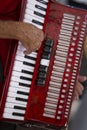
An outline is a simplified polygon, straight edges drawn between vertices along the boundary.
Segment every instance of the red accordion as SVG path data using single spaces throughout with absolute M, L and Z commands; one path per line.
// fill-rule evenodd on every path
M 46 37 L 42 44 L 40 48 L 28 55 L 23 55 L 24 48 L 20 42 L 14 44 L 10 44 L 6 50 L 4 69 L 4 75 L 5 79 L 3 83 L 1 83 L 1 88 L 4 88 L 0 92 L 1 92 L 0 99 L 0 118 L 1 120 L 25 122 L 33 122 L 37 124 L 43 124 L 48 127 L 56 127 L 58 128 L 67 126 L 71 106 L 72 102 L 75 85 L 77 77 L 79 72 L 81 57 L 82 57 L 84 41 L 86 32 L 87 25 L 87 11 L 74 8 L 57 3 L 50 0 L 23 0 L 21 9 L 21 21 L 30 23 L 43 30 Z

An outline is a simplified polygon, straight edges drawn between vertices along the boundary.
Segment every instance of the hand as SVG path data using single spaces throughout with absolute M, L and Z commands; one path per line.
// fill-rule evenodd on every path
M 18 32 L 17 36 L 18 34 L 18 38 L 26 49 L 24 53 L 27 54 L 31 52 L 37 50 L 35 49 L 39 48 L 39 45 L 40 47 L 42 40 L 43 42 L 44 36 L 44 35 L 42 31 L 42 30 L 39 29 L 32 25 L 27 23 L 19 22 Z
M 35 26 L 28 23 L 13 21 L 0 21 L 0 38 L 9 39 L 15 39 L 21 41 L 21 42 L 26 49 L 25 53 L 30 53 L 31 51 L 35 51 L 40 45 L 43 40 L 44 36 L 43 32 L 41 32 L 43 31 L 39 29 L 35 27 Z
M 85 76 L 78 76 L 78 79 L 77 79 L 75 88 L 74 97 L 75 100 L 78 100 L 80 95 L 82 95 L 84 88 L 81 83 L 81 82 L 85 82 L 83 81 L 87 80 L 87 77 Z

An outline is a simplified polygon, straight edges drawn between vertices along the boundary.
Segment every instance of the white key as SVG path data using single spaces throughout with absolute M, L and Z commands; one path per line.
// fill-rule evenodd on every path
M 16 54 L 20 56 L 24 56 L 23 57 L 26 55 L 22 52 L 23 51 L 17 50 Z M 26 56 L 29 56 L 35 58 L 38 56 L 36 55 L 35 55 L 32 53 L 31 53 Z
M 23 64 L 23 62 L 15 60 L 14 67 L 16 67 L 20 68 L 19 71 L 23 69 L 25 70 L 28 69 L 28 71 L 33 72 L 34 71 L 34 67 L 27 65 Z M 14 71 L 14 68 L 13 69 Z
M 18 55 L 25 56 L 25 55 L 22 50 L 21 47 L 21 45 L 19 45 L 17 49 L 17 53 Z M 26 55 L 33 57 L 37 57 L 37 52 L 30 52 L 32 53 Z
M 39 12 L 45 16 L 46 15 L 46 11 L 44 11 L 40 9 L 35 7 L 34 5 L 30 4 L 26 6 L 25 12 L 28 14 L 30 14 L 29 11 L 30 10 L 32 10 L 34 13 L 34 11 Z
M 26 47 L 25 49 L 20 41 L 17 43 L 19 43 L 17 48 L 17 52 L 18 51 L 22 53 L 20 54 L 24 56 L 25 55 L 24 52 L 26 49 Z M 37 56 L 37 52 L 35 51 L 33 52 L 32 52 L 29 54 L 27 55 L 33 55 Z
M 24 114 L 25 114 L 25 110 L 20 110 L 8 108 L 5 108 L 4 111 L 6 113 L 10 113 L 11 114 L 15 112 L 17 113 Z
M 31 85 L 31 81 L 24 80 L 19 78 L 20 77 L 12 76 L 11 79 L 11 81 L 14 81 L 20 83 L 18 82 L 27 84 Z
M 23 117 L 19 116 L 21 117 L 17 116 L 13 116 L 13 115 L 8 113 L 4 113 L 3 116 L 5 118 L 10 119 L 23 120 L 24 120 L 24 117 Z
M 21 61 L 24 62 L 24 61 L 30 63 L 35 64 L 35 61 L 30 59 L 28 59 L 18 55 L 16 55 L 15 60 Z
M 43 23 L 44 21 L 45 17 L 44 19 L 45 15 L 44 11 L 39 10 L 41 11 L 39 12 L 40 11 L 36 11 L 36 12 L 41 14 L 42 16 L 37 15 L 39 14 L 35 14 L 35 11 L 28 8 L 26 9 L 25 10 L 25 14 L 31 15 L 37 18 L 38 19 L 42 19 Z
M 17 101 L 15 97 L 10 97 L 8 96 L 6 100 L 6 102 L 14 103 L 18 104 L 27 105 L 27 102 L 18 100 Z M 20 96 L 20 98 L 21 98 L 21 97 Z
M 30 92 L 30 88 L 27 89 L 29 90 L 24 89 L 20 87 L 20 88 L 10 86 L 8 91 L 11 92 L 17 93 L 18 91 L 25 92 L 29 93 Z
M 29 23 L 33 25 L 42 30 L 43 28 L 43 26 L 37 24 L 32 22 L 32 21 L 28 19 L 29 20 L 26 19 L 22 20 L 27 23 Z
M 10 108 L 14 109 L 14 105 L 15 106 L 26 108 L 26 105 L 24 104 L 19 104 L 7 102 L 5 104 L 5 108 Z
M 20 56 L 24 56 L 23 57 L 26 55 L 22 52 L 24 51 L 18 50 L 17 50 L 16 54 Z
M 8 92 L 8 95 L 6 96 L 17 98 L 15 97 L 19 98 L 20 98 L 20 97 L 24 99 L 28 99 L 28 96 L 20 94 L 18 94 L 14 92 Z
M 34 15 L 33 14 L 32 10 L 31 12 L 30 10 L 31 15 L 29 14 L 25 14 L 24 17 L 26 19 L 28 19 L 32 21 L 33 20 L 35 20 L 44 24 L 44 19 L 40 19 L 40 16 Z
M 21 73 L 21 70 L 25 70 L 29 72 L 34 72 L 34 68 L 27 66 L 29 67 L 22 65 L 24 66 L 17 66 L 17 64 L 13 66 L 15 67 L 12 69 L 19 72 L 20 71 Z
M 18 77 L 22 76 L 27 77 L 32 79 L 32 75 L 26 74 L 27 73 L 18 72 L 13 70 L 12 72 L 12 76 L 17 76 Z
M 20 41 L 17 43 L 19 43 L 17 49 L 18 50 L 23 52 L 25 49 Z M 33 51 L 35 52 L 31 52 L 30 54 L 27 55 L 35 54 L 33 55 L 37 55 L 37 52 Z M 24 55 L 25 55 L 25 54 L 24 53 Z
M 22 86 L 18 84 L 20 83 L 12 81 L 10 83 L 11 88 L 12 87 L 18 88 L 21 89 L 19 88 L 24 89 L 27 91 L 29 91 L 30 88 L 28 87 Z
M 44 1 L 44 2 L 48 3 L 49 0 L 42 0 L 38 1 L 40 4 L 40 1 Z M 29 1 L 30 0 L 28 0 L 28 1 Z
M 23 52 L 25 49 L 21 42 L 19 40 L 18 44 L 19 42 L 17 49 L 21 50 Z
M 31 4 L 35 6 L 36 5 L 38 5 L 46 9 L 47 7 L 48 6 L 44 4 L 35 0 L 31 1 L 32 0 L 27 0 L 27 4 L 26 8 L 28 8 L 30 5 Z

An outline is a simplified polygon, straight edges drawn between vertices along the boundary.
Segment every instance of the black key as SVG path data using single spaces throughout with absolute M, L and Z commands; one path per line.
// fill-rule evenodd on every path
M 29 94 L 30 93 L 19 91 L 17 91 L 17 94 L 26 95 L 28 96 Z
M 20 75 L 20 79 L 27 80 L 28 81 L 32 81 L 32 79 L 27 77 L 21 76 Z
M 52 52 L 52 48 L 48 46 L 45 46 L 44 49 L 45 52 L 50 53 Z
M 52 39 L 48 38 L 47 38 L 45 42 L 45 45 L 52 47 L 54 42 L 53 41 Z
M 34 67 L 35 65 L 35 64 L 27 62 L 24 61 L 23 64 L 26 65 Z
M 50 54 L 45 52 L 43 52 L 42 57 L 44 59 L 50 59 Z
M 46 73 L 44 72 L 39 72 L 38 77 L 38 78 L 45 79 L 46 79 Z
M 21 106 L 14 106 L 14 109 L 25 110 L 26 110 L 26 108 Z
M 46 4 L 48 3 L 43 0 L 35 0 L 43 4 L 48 5 Z
M 45 85 L 45 80 L 43 79 L 38 78 L 38 81 L 37 79 L 36 83 L 38 86 L 41 85 L 43 85 L 41 86 Z
M 29 84 L 21 83 L 19 81 L 19 85 L 25 87 L 30 87 L 30 85 Z
M 46 16 L 38 12 L 34 11 L 35 16 L 36 15 L 44 18 Z
M 25 54 L 24 58 L 30 59 L 35 61 L 36 59 L 36 58 L 26 55 Z
M 38 5 L 35 5 L 35 7 L 41 10 L 46 12 L 46 9 L 45 8 Z
M 25 73 L 31 75 L 33 75 L 33 72 L 28 71 L 24 70 L 20 71 L 23 73 Z
M 40 22 L 36 20 L 32 20 L 33 23 L 43 26 L 43 23 Z
M 25 115 L 25 114 L 13 112 L 12 115 L 17 116 L 19 116 L 24 117 Z
M 39 71 L 43 72 L 47 72 L 48 68 L 47 66 L 40 65 L 39 70 Z
M 28 102 L 28 99 L 25 99 L 17 97 L 16 98 L 17 101 Z

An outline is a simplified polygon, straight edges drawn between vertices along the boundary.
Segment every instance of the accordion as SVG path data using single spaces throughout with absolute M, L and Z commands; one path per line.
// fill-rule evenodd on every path
M 24 48 L 20 42 L 14 44 L 9 45 L 6 52 L 6 62 L 4 71 L 5 79 L 3 83 L 1 83 L 2 88 L 0 98 L 0 120 L 10 121 L 17 122 L 29 122 L 43 125 L 49 128 L 57 128 L 66 127 L 68 123 L 69 116 L 72 103 L 75 85 L 79 71 L 80 67 L 81 57 L 82 57 L 84 41 L 86 33 L 87 23 L 87 11 L 66 6 L 50 0 L 22 0 L 21 15 L 20 17 L 21 21 L 33 24 L 35 26 L 44 31 L 46 37 L 42 43 L 39 49 L 27 55 L 23 54 Z

